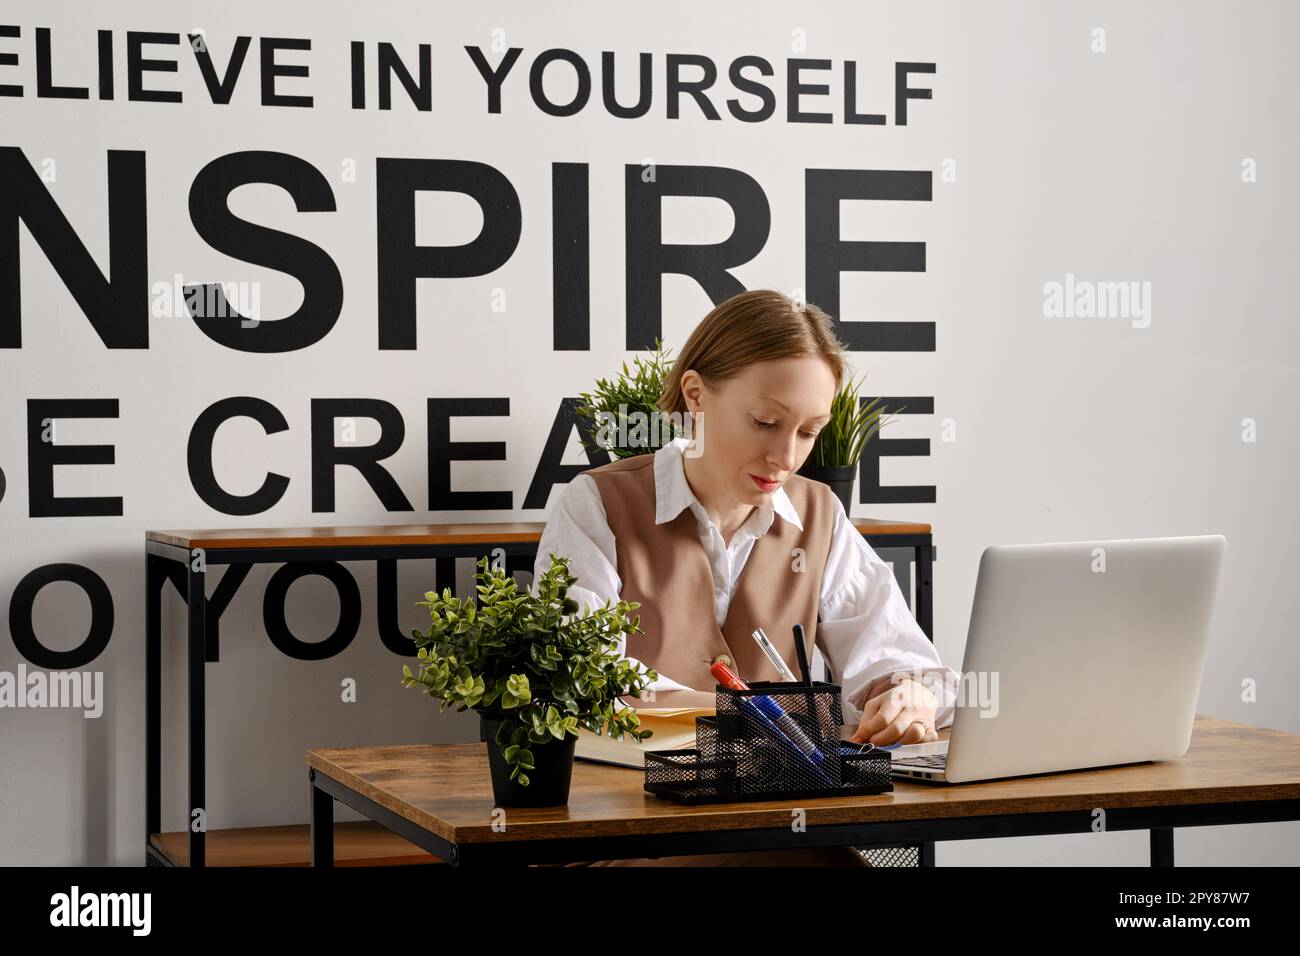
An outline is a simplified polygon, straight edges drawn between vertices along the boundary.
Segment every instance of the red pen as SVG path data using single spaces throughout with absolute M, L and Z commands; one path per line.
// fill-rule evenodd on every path
M 725 663 L 718 661 L 711 666 L 710 671 L 719 684 L 736 691 L 749 690 L 749 686 L 732 670 Z
M 825 758 L 816 744 L 790 715 L 771 696 L 759 695 L 751 698 L 739 698 L 736 705 L 744 712 L 748 712 L 759 725 L 768 727 L 770 733 L 783 742 L 830 786 L 829 779 L 820 768 Z M 732 669 L 720 660 L 710 666 L 710 671 L 718 683 L 734 691 L 747 691 L 752 689 Z

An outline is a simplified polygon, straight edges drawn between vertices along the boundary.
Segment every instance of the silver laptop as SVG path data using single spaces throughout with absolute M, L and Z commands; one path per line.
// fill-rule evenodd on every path
M 948 741 L 893 746 L 890 760 L 894 776 L 935 783 L 957 783 L 1177 758 L 1189 748 L 1226 538 L 1221 535 L 1194 536 L 987 547 L 980 561 L 962 670 L 962 686 Z

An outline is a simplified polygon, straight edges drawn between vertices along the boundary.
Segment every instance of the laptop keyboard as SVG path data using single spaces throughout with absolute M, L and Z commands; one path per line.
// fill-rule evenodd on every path
M 904 760 L 897 761 L 900 765 L 907 766 L 923 766 L 929 768 L 936 768 L 941 769 L 946 767 L 946 754 L 940 754 L 938 755 L 928 755 L 911 757 Z

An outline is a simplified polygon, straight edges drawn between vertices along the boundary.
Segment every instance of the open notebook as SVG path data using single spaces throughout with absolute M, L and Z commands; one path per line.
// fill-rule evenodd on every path
M 625 734 L 620 740 L 581 728 L 575 746 L 575 758 L 629 767 L 644 770 L 646 750 L 661 750 L 686 749 L 696 746 L 695 717 L 700 716 L 713 716 L 716 712 L 714 708 L 637 708 L 637 715 L 641 728 L 654 731 L 651 736 L 640 742 Z
M 640 742 L 625 734 L 621 739 L 615 739 L 580 728 L 575 747 L 575 758 L 590 761 L 628 767 L 644 771 L 646 751 L 689 749 L 696 745 L 695 720 L 696 716 L 713 716 L 717 713 L 714 707 L 702 708 L 637 708 L 637 715 L 642 729 L 652 729 L 653 735 Z M 841 724 L 841 737 L 846 740 L 856 730 L 855 726 Z

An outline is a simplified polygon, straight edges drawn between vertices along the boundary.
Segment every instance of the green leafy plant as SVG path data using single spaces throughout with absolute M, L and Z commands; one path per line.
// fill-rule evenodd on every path
M 665 443 L 685 433 L 683 428 L 659 409 L 658 402 L 672 364 L 660 338 L 656 338 L 654 352 L 649 358 L 634 357 L 631 371 L 626 361 L 622 365 L 622 374 L 612 380 L 598 379 L 594 391 L 580 393 L 580 404 L 574 409 L 577 415 L 590 420 L 595 439 L 579 438 L 585 450 L 602 449 L 620 459 L 653 452 Z M 611 433 L 612 438 L 602 443 L 601 432 Z
M 843 386 L 833 399 L 830 418 L 820 431 L 808 460 L 810 464 L 821 467 L 855 465 L 860 459 L 863 447 L 891 418 L 882 420 L 888 409 L 879 405 L 880 397 L 865 404 L 861 402 L 858 384 L 853 382 Z
M 581 727 L 619 739 L 626 733 L 639 742 L 654 732 L 641 729 L 634 708 L 614 709 L 619 696 L 638 696 L 658 675 L 618 653 L 619 636 L 639 632 L 639 616 L 629 616 L 639 602 L 609 602 L 578 617 L 579 605 L 567 592 L 577 579 L 569 573 L 569 558 L 554 553 L 549 567 L 532 590 L 520 593 L 514 578 L 482 557 L 476 575 L 477 607 L 471 599 L 460 600 L 446 587 L 440 595 L 430 590 L 418 604 L 429 608 L 431 622 L 428 631 L 411 630 L 419 659 L 418 674 L 403 664 L 402 686 L 416 687 L 440 701 L 439 713 L 456 704 L 461 712 L 472 708 L 486 718 L 502 720 L 495 739 L 520 786 L 528 784 L 527 770 L 535 769 L 532 745 L 561 740 Z

